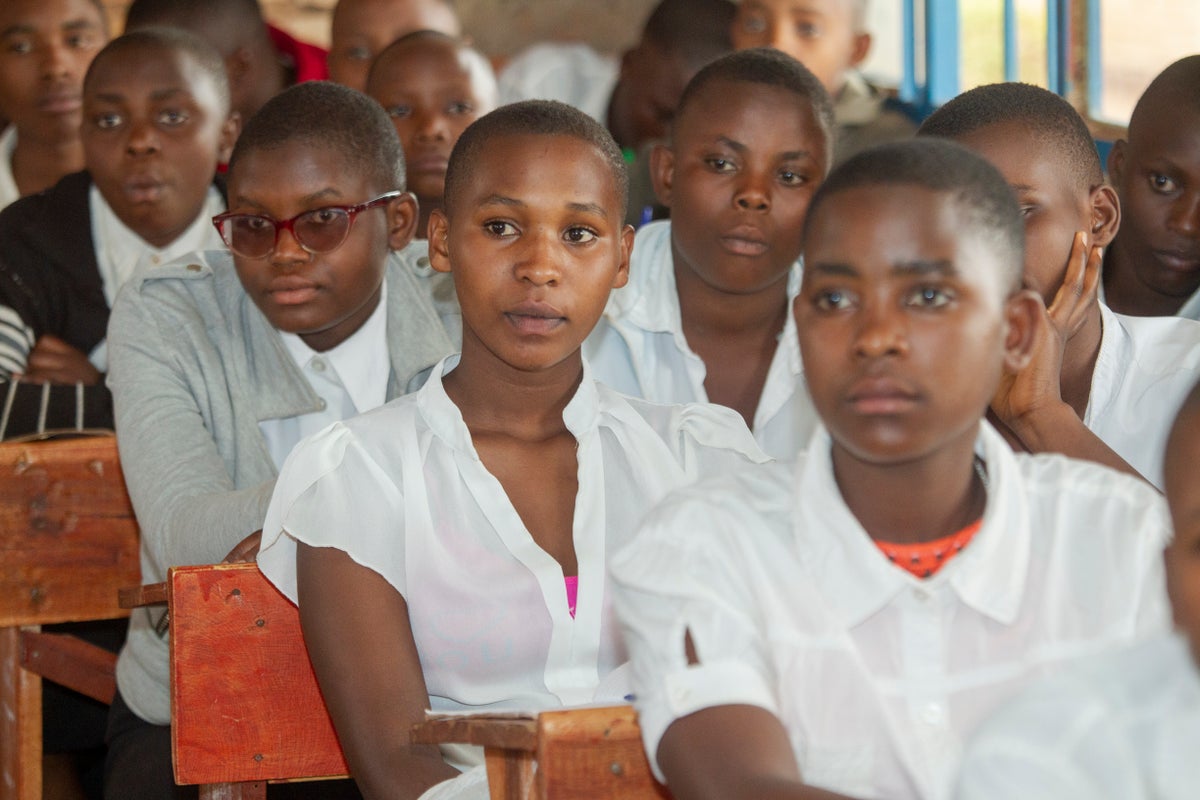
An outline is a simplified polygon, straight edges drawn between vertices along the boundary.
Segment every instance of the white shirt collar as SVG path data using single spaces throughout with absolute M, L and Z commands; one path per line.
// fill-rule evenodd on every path
M 821 596 L 827 598 L 840 623 L 849 630 L 885 606 L 902 591 L 919 588 L 932 594 L 949 586 L 969 606 L 1005 625 L 1014 623 L 1024 593 L 1031 534 L 1024 522 L 1026 499 L 1016 484 L 1021 480 L 1013 452 L 988 423 L 981 423 L 976 448 L 987 467 L 988 493 L 982 524 L 967 548 L 931 578 L 921 580 L 890 563 L 845 504 L 833 475 L 830 433 L 823 427 L 819 428 L 797 466 L 797 497 L 829 497 L 828 503 L 803 505 L 797 514 L 794 533 L 799 557 L 809 565 Z
M 15 182 L 12 163 L 17 141 L 17 134 L 15 126 L 11 124 L 0 135 L 0 210 L 20 198 L 20 192 Z
M 101 194 L 94 182 L 89 191 L 89 208 L 95 253 L 107 300 L 111 307 L 118 290 L 138 268 L 144 265 L 160 266 L 191 252 L 225 248 L 211 222 L 211 218 L 225 209 L 225 203 L 217 189 L 210 185 L 203 205 L 198 215 L 179 237 L 162 249 L 152 246 L 125 225 Z
M 381 287 L 379 303 L 360 328 L 332 349 L 319 353 L 307 345 L 298 334 L 280 332 L 285 347 L 296 364 L 304 371 L 307 365 L 322 362 L 333 370 L 341 384 L 360 413 L 385 403 L 390 369 L 390 360 L 387 345 L 386 304 L 387 290 L 386 279 Z

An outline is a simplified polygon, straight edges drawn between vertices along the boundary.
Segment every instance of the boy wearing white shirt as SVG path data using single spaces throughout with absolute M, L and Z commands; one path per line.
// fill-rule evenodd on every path
M 603 318 L 584 346 L 598 379 L 623 392 L 659 403 L 712 402 L 738 410 L 767 454 L 790 459 L 812 433 L 816 419 L 804 385 L 791 308 L 800 282 L 800 231 L 811 196 L 824 178 L 831 155 L 832 109 L 827 95 L 815 77 L 791 57 L 775 51 L 749 50 L 724 57 L 700 71 L 684 93 L 669 145 L 654 148 L 652 172 L 660 201 L 671 208 L 671 221 L 648 225 L 638 233 L 628 286 L 614 293 Z
M 164 580 L 170 566 L 252 558 L 281 461 L 302 436 L 407 392 L 452 347 L 418 278 L 393 254 L 411 241 L 416 221 L 416 200 L 405 190 L 404 159 L 396 133 L 379 105 L 358 92 L 327 82 L 307 82 L 282 92 L 264 104 L 237 142 L 229 166 L 230 211 L 211 220 L 230 249 L 201 253 L 137 274 L 118 295 L 109 332 L 112 389 L 123 472 L 141 531 L 141 567 L 144 581 Z M 109 720 L 107 797 L 195 797 L 195 787 L 175 788 L 171 767 L 168 640 L 159 609 L 139 609 L 130 616 L 128 641 L 117 662 L 117 690 Z M 271 789 L 271 795 L 332 797 L 337 790 L 320 784 Z
M 669 491 L 699 477 L 727 474 L 765 458 L 734 413 L 709 406 L 663 406 L 623 397 L 592 378 L 579 347 L 599 317 L 612 288 L 625 283 L 633 230 L 623 224 L 626 178 L 621 152 L 601 125 L 562 103 L 531 101 L 499 108 L 470 126 L 456 143 L 447 172 L 444 209 L 433 212 L 429 253 L 434 268 L 453 277 L 462 311 L 462 354 L 440 363 L 420 391 L 312 437 L 293 451 L 282 471 L 264 526 L 259 566 L 299 607 L 309 652 L 353 773 L 366 798 L 487 797 L 479 753 L 446 755 L 408 743 L 412 727 L 428 710 L 534 710 L 625 697 L 617 667 L 626 659 L 611 607 L 606 567 L 610 554 L 630 540 L 642 515 Z
M 1040 337 L 1031 365 L 1002 384 L 991 406 L 992 420 L 1018 450 L 1063 453 L 1139 474 L 1158 488 L 1162 487 L 1162 457 L 1170 422 L 1200 372 L 1200 322 L 1175 318 L 1136 318 L 1114 313 L 1097 297 L 1104 251 L 1117 233 L 1122 211 L 1114 189 L 1105 183 L 1095 145 L 1081 116 L 1064 100 L 1050 91 L 1026 84 L 1006 83 L 977 87 L 946 103 L 923 123 L 918 135 L 948 137 L 979 153 L 1000 170 L 1016 194 L 1024 214 L 1027 238 L 1024 283 L 1042 296 L 1050 335 Z
M 103 343 L 110 308 L 116 293 L 140 263 L 160 264 L 192 251 L 221 245 L 208 220 L 224 208 L 224 199 L 213 183 L 217 164 L 226 158 L 238 131 L 238 119 L 229 112 L 229 88 L 220 56 L 200 39 L 180 31 L 159 30 L 125 35 L 108 44 L 94 59 L 83 84 L 84 123 L 81 131 L 87 172 L 69 175 L 44 194 L 21 199 L 0 214 L 0 310 L 11 331 L 0 321 L 0 357 L 5 370 L 40 382 L 97 384 L 106 367 Z M 111 420 L 92 424 L 110 428 Z
M 1159 551 L 1167 537 L 1166 509 L 1150 486 L 1099 466 L 1057 457 L 1015 455 L 982 418 L 999 379 L 1027 363 L 1039 320 L 1037 297 L 1019 287 L 1023 230 L 1019 211 L 1001 176 L 983 160 L 952 143 L 924 140 L 866 150 L 835 170 L 815 198 L 805 226 L 805 271 L 795 314 L 808 384 L 824 424 L 797 463 L 747 468 L 731 483 L 698 485 L 675 494 L 649 517 L 634 545 L 613 559 L 617 609 L 631 653 L 634 685 L 648 755 L 677 798 L 817 798 L 831 792 L 862 798 L 944 798 L 949 795 L 963 740 L 993 708 L 1037 675 L 1055 670 L 1064 658 L 1118 645 L 1167 624 Z
M 1200 386 L 1191 392 L 1174 424 L 1167 447 L 1165 469 L 1166 493 L 1175 535 L 1165 552 L 1167 584 L 1177 630 L 1120 652 L 1088 660 L 1032 688 L 994 717 L 968 747 L 956 797 L 962 800 L 1052 800 L 1181 800 L 1194 797 L 1200 784 L 1200 622 L 1200 485 L 1194 468 L 1200 458 Z

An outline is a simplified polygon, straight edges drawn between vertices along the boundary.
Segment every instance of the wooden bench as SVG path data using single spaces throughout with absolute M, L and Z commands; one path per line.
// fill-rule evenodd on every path
M 114 692 L 115 655 L 74 638 L 40 633 L 41 624 L 112 619 L 129 615 L 118 606 L 118 588 L 139 582 L 138 531 L 119 465 L 114 436 L 106 436 L 0 444 L 0 800 L 42 800 L 42 681 L 43 676 L 102 701 L 110 703 Z
M 170 619 L 174 778 L 178 784 L 200 784 L 201 800 L 263 800 L 267 783 L 346 776 L 348 770 L 303 643 L 297 610 L 251 563 L 172 568 L 165 589 Z M 621 798 L 625 800 L 660 800 L 668 795 L 653 781 L 644 755 L 633 709 L 626 707 L 547 712 L 519 719 L 475 717 L 434 718 L 415 727 L 414 737 L 425 743 L 458 742 L 485 745 L 492 798 Z M 143 587 L 143 595 L 151 599 L 163 593 L 161 588 Z

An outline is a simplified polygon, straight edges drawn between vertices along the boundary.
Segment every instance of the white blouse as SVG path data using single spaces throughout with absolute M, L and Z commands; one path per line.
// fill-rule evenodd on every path
M 299 444 L 284 464 L 266 518 L 258 562 L 263 572 L 291 599 L 296 600 L 295 542 L 338 548 L 386 579 L 405 599 L 433 711 L 532 710 L 591 702 L 599 685 L 627 657 L 611 610 L 606 565 L 610 554 L 631 541 L 643 515 L 668 492 L 701 477 L 726 474 L 765 459 L 737 414 L 712 406 L 666 406 L 628 399 L 593 381 L 586 366 L 582 384 L 564 410 L 564 421 L 578 441 L 578 491 L 574 515 L 574 538 L 579 577 L 576 616 L 569 615 L 563 570 L 532 538 L 501 486 L 480 460 L 459 410 L 445 393 L 441 377 L 458 362 L 455 356 L 442 362 L 422 389 L 357 418 L 334 425 Z
M 584 351 L 597 379 L 624 393 L 660 403 L 709 402 L 705 388 L 706 364 L 691 348 L 683 333 L 680 306 L 675 282 L 669 221 L 649 223 L 638 230 L 633 251 L 628 285 L 613 292 L 602 319 L 585 342 Z M 779 460 L 793 460 L 820 422 L 806 388 L 792 303 L 800 289 L 801 268 L 798 261 L 789 273 L 787 286 L 788 308 L 786 320 L 762 390 L 752 425 L 755 438 L 767 454 Z
M 747 467 L 732 481 L 689 487 L 671 496 L 648 517 L 634 544 L 612 561 L 615 601 L 632 659 L 632 677 L 646 748 L 653 765 L 660 738 L 673 721 L 704 708 L 735 704 L 757 705 L 775 714 L 787 729 L 800 772 L 810 784 L 860 798 L 940 800 L 949 796 L 965 738 L 1000 704 L 1033 678 L 1060 668 L 1067 660 L 1167 629 L 1168 618 L 1161 553 L 1170 529 L 1164 502 L 1145 482 L 1097 465 L 1053 455 L 1016 455 L 990 426 L 983 424 L 977 446 L 987 466 L 988 496 L 981 527 L 964 551 L 924 581 L 888 561 L 843 501 L 832 471 L 829 435 L 821 428 L 798 463 Z M 684 632 L 690 632 L 700 663 L 689 667 L 683 645 Z

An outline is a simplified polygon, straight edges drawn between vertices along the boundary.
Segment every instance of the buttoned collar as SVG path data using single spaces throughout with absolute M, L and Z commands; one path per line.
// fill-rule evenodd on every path
M 933 576 L 923 581 L 890 563 L 844 503 L 833 474 L 830 435 L 824 427 L 818 429 L 796 467 L 797 497 L 802 498 L 796 515 L 794 533 L 797 553 L 809 576 L 846 630 L 855 627 L 887 605 L 904 591 L 920 590 L 930 596 L 947 591 L 955 592 L 963 603 L 1004 625 L 1014 623 L 1025 591 L 1031 542 L 1020 468 L 1010 448 L 988 423 L 981 423 L 975 449 L 985 463 L 988 477 L 987 499 L 981 527 L 967 547 Z

